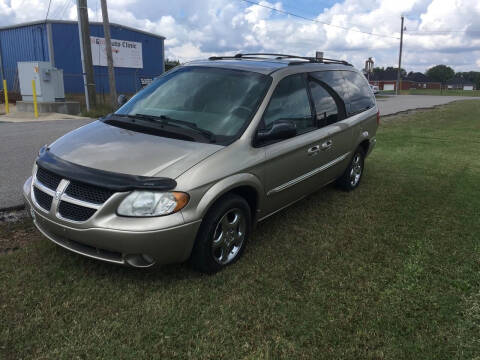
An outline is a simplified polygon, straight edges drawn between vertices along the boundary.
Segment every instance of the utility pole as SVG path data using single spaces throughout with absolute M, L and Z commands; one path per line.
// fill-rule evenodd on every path
M 107 61 L 108 69 L 109 83 L 111 102 L 112 107 L 115 109 L 117 106 L 117 97 L 115 77 L 113 61 L 112 48 L 111 43 L 110 28 L 108 14 L 107 4 L 106 0 L 101 0 L 102 15 L 105 41 L 105 45 Z
M 77 9 L 80 45 L 81 52 L 83 76 L 84 82 L 87 111 L 96 105 L 96 92 L 95 87 L 93 66 L 90 39 L 88 13 L 87 0 L 77 0 Z
M 401 85 L 401 64 L 402 54 L 403 42 L 404 22 L 404 18 L 402 14 L 401 19 L 401 30 L 400 43 L 399 56 L 398 71 L 397 78 L 396 91 L 396 95 L 400 94 L 399 93 L 399 89 Z

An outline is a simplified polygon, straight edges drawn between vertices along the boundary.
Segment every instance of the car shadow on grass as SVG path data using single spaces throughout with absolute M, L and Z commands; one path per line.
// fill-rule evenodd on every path
M 239 261 L 221 272 L 227 273 L 234 271 L 251 261 L 251 255 L 269 250 L 275 243 L 275 238 L 270 236 L 280 229 L 284 229 L 287 234 L 291 231 L 292 236 L 297 232 L 302 231 L 300 224 L 305 219 L 305 215 L 309 212 L 316 211 L 319 204 L 326 204 L 330 209 L 331 205 L 341 201 L 343 197 L 348 195 L 331 184 L 309 195 L 298 202 L 258 223 L 252 234 L 247 247 L 243 256 Z M 81 268 L 81 272 L 86 272 L 91 276 L 102 278 L 106 276 L 138 281 L 160 280 L 175 281 L 185 279 L 196 279 L 211 276 L 196 272 L 187 261 L 181 264 L 155 265 L 149 268 L 136 268 L 107 263 L 75 254 L 52 244 L 57 250 L 56 255 L 61 256 L 67 263 L 70 258 L 75 257 L 75 265 Z
M 135 282 L 140 281 L 175 281 L 187 279 L 197 279 L 210 276 L 196 272 L 187 262 L 179 264 L 161 265 L 155 265 L 149 268 L 136 268 L 103 262 L 77 254 L 51 243 L 38 232 L 33 226 L 30 219 L 25 219 L 23 224 L 17 225 L 17 228 L 23 229 L 33 236 L 40 238 L 42 251 L 46 254 L 50 253 L 48 261 L 55 261 L 61 266 L 66 266 L 72 271 L 78 271 L 80 276 L 94 277 L 100 280 L 108 277 L 113 280 L 118 279 Z M 249 256 L 270 247 L 275 239 L 269 237 L 281 224 L 285 225 L 285 219 L 287 219 L 287 225 L 291 224 L 294 232 L 297 224 L 309 209 L 305 207 L 304 202 L 312 203 L 323 202 L 331 203 L 337 195 L 343 193 L 331 185 L 330 185 L 308 196 L 301 201 L 279 212 L 259 223 L 252 234 L 244 255 L 239 262 L 230 266 L 222 272 L 236 271 L 236 268 L 251 260 Z

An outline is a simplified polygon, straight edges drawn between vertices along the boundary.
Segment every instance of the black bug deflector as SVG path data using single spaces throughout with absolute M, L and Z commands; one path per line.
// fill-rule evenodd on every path
M 177 184 L 175 180 L 170 178 L 140 176 L 111 172 L 78 165 L 62 159 L 50 152 L 48 146 L 43 146 L 40 151 L 36 161 L 37 165 L 58 175 L 65 179 L 79 181 L 88 184 L 120 192 L 125 191 L 129 191 L 137 189 L 150 190 L 171 190 L 175 188 Z

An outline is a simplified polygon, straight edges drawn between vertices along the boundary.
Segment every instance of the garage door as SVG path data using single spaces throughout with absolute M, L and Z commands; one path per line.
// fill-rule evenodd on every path
M 384 90 L 388 91 L 389 90 L 394 90 L 394 84 L 384 84 Z
M 473 90 L 473 86 L 471 85 L 465 85 L 464 88 L 464 90 Z

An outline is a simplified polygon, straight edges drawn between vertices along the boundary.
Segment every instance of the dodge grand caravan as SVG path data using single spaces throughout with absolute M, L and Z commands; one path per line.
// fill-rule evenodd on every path
M 373 94 L 364 76 L 347 62 L 276 54 L 238 54 L 230 57 L 216 57 L 179 66 L 159 77 L 121 106 L 116 112 L 73 131 L 41 149 L 35 162 L 32 175 L 25 183 L 23 189 L 27 206 L 36 226 L 43 235 L 55 243 L 76 253 L 112 263 L 142 267 L 190 260 L 193 267 L 202 272 L 213 273 L 234 262 L 242 255 L 255 224 L 331 182 L 348 191 L 359 186 L 364 170 L 364 160 L 374 147 L 379 115 Z

